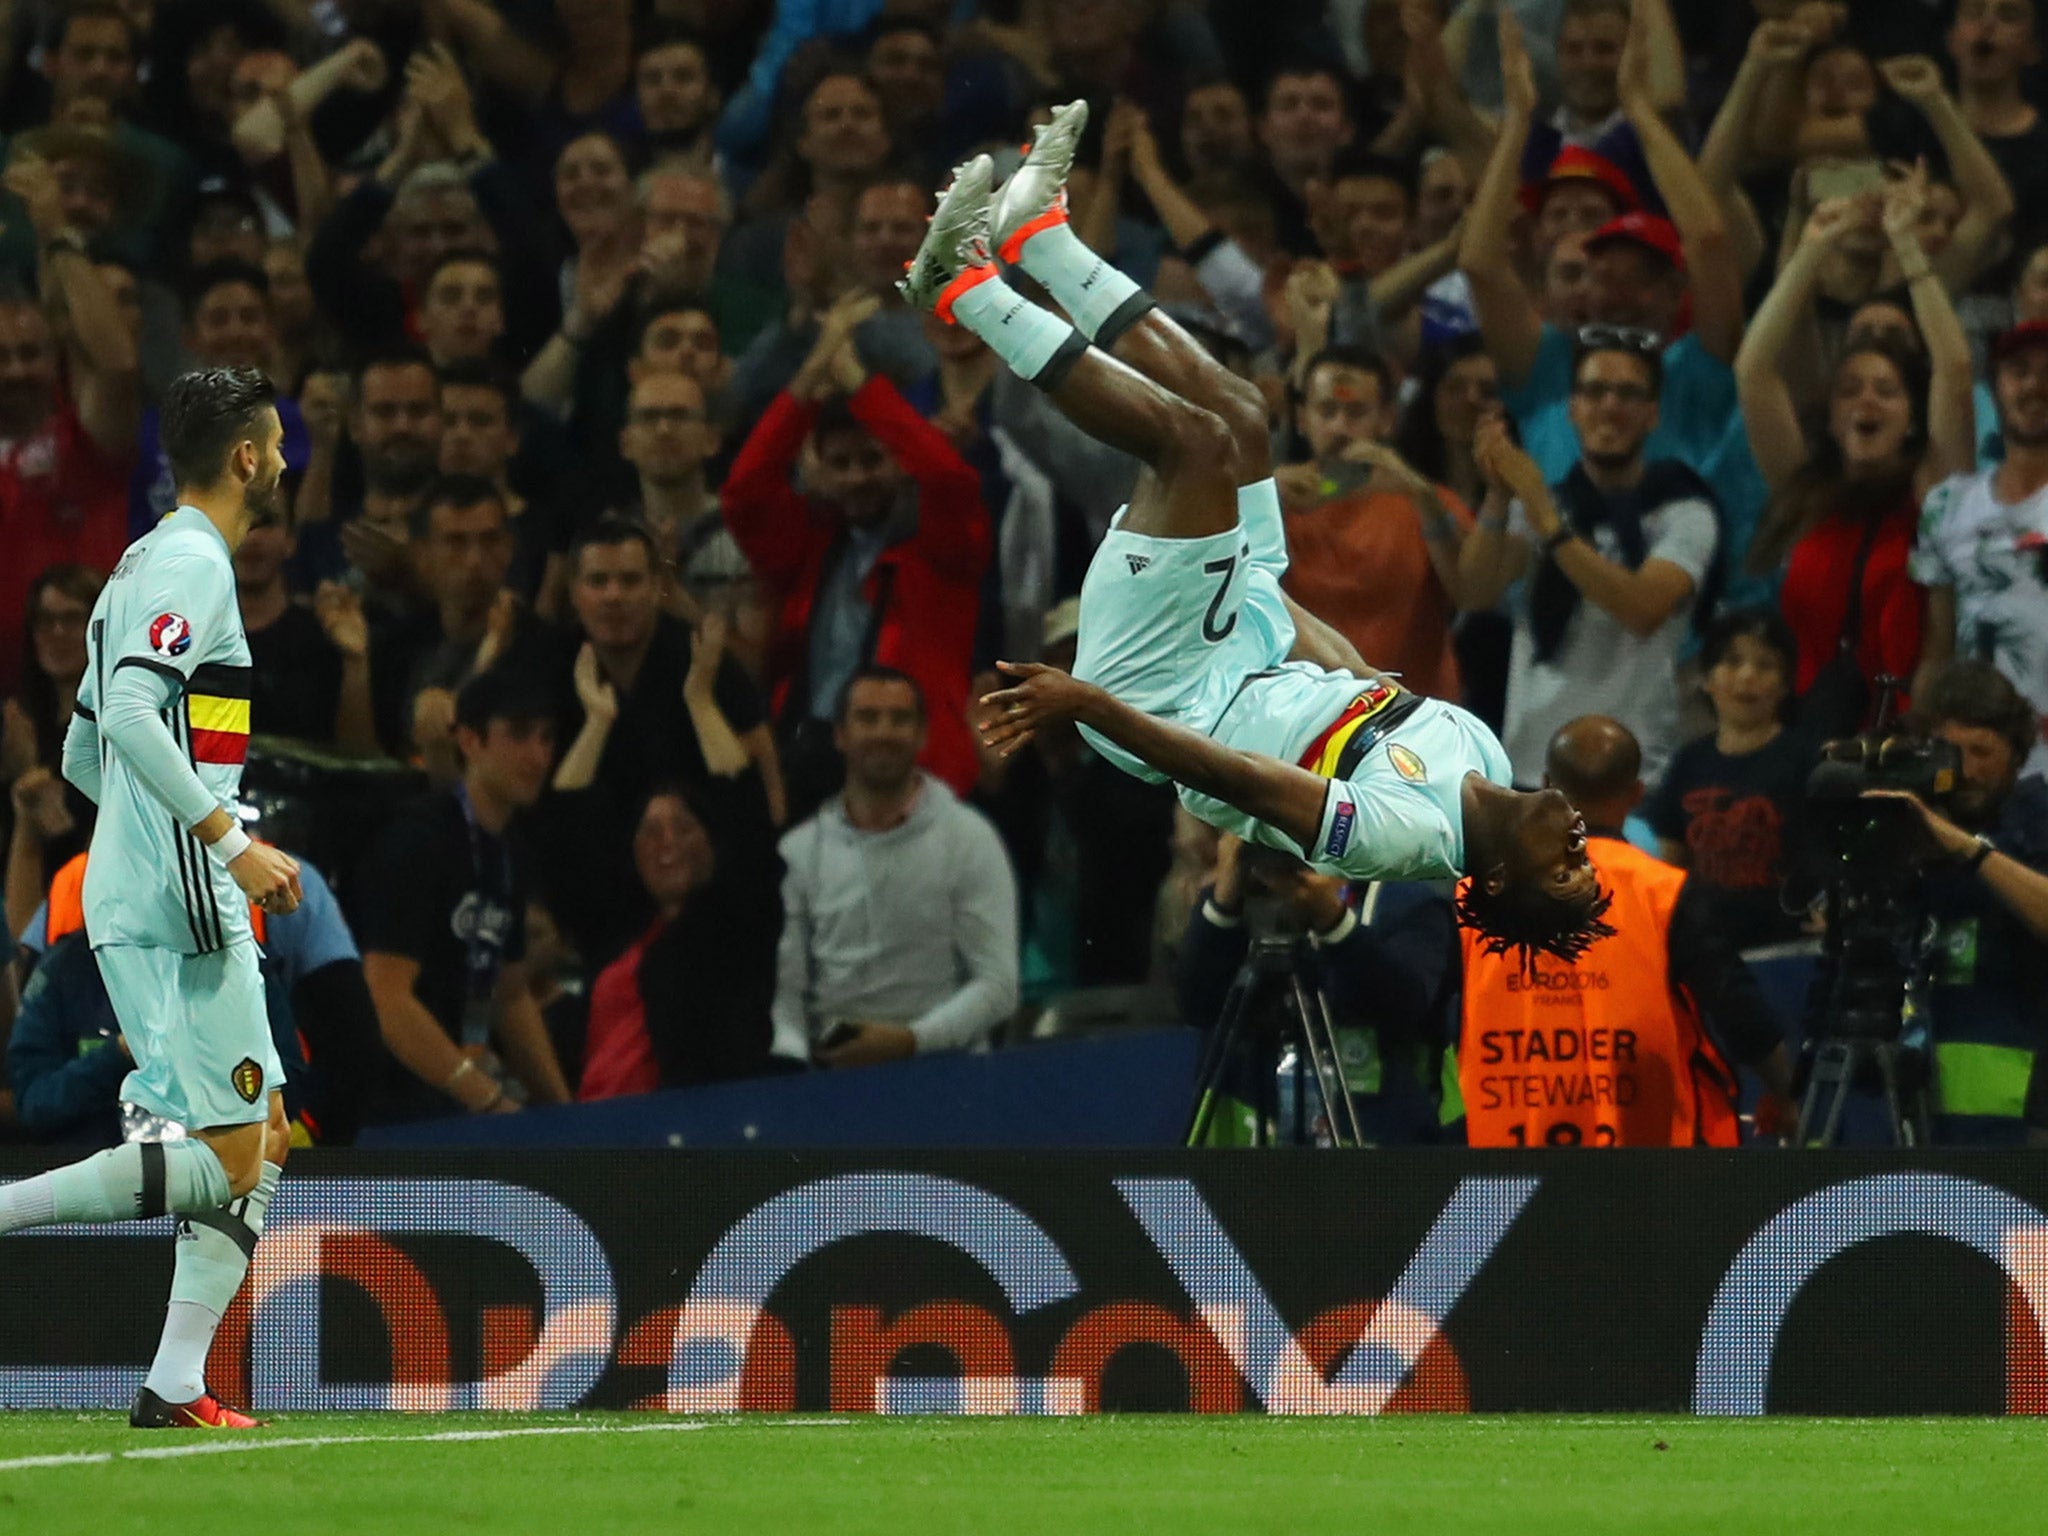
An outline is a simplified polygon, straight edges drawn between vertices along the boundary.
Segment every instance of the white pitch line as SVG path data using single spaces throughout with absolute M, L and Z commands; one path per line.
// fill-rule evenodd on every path
M 490 1441 L 539 1436 L 666 1433 L 700 1430 L 710 1427 L 704 1420 L 636 1425 L 573 1425 L 449 1431 L 413 1436 L 317 1436 L 198 1441 L 190 1444 L 148 1447 L 116 1452 L 76 1453 L 36 1456 L 0 1461 L 0 1472 L 58 1466 L 108 1463 L 118 1460 L 154 1460 L 344 1445 L 447 1443 Z

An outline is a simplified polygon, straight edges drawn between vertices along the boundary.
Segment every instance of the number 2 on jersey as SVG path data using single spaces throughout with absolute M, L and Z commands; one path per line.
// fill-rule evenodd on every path
M 1234 555 L 1205 563 L 1203 569 L 1206 574 L 1221 575 L 1222 580 L 1209 605 L 1202 627 L 1203 638 L 1210 643 L 1220 643 L 1232 633 L 1238 620 L 1238 615 L 1234 610 L 1220 626 L 1217 621 L 1224 602 L 1228 594 L 1238 557 Z

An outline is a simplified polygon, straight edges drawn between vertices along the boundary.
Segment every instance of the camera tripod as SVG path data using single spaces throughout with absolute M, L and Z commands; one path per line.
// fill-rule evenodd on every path
M 1859 1083 L 1876 1078 L 1886 1106 L 1891 1145 L 1924 1149 L 1931 1141 L 1929 994 L 1938 929 L 1914 908 L 1897 909 L 1888 921 L 1869 921 L 1870 909 L 1856 905 L 1869 925 L 1862 942 L 1838 941 L 1831 932 L 1833 971 L 1811 1014 L 1813 1054 L 1798 1121 L 1796 1145 L 1810 1147 L 1837 1145 L 1845 1110 Z
M 1795 1146 L 1820 1147 L 1836 1145 L 1845 1108 L 1858 1078 L 1873 1067 L 1883 1088 L 1893 1145 L 1920 1149 L 1930 1145 L 1931 1119 L 1923 1053 L 1894 1041 L 1836 1037 L 1819 1040 L 1800 1111 Z
M 1319 978 L 1309 970 L 1305 938 L 1272 936 L 1254 938 L 1229 988 L 1206 1045 L 1197 1076 L 1186 1145 L 1201 1145 L 1213 1122 L 1222 1083 L 1240 1039 L 1252 1039 L 1258 1047 L 1254 1069 L 1257 1084 L 1255 1145 L 1268 1145 L 1276 1107 L 1275 1074 L 1280 1036 L 1290 1033 L 1297 1045 L 1295 1101 L 1304 1104 L 1307 1074 L 1311 1069 L 1322 1100 L 1333 1146 L 1362 1147 L 1364 1139 L 1343 1076 L 1331 1008 Z M 1281 1005 L 1278 1028 L 1261 1031 L 1259 1021 L 1269 1000 Z

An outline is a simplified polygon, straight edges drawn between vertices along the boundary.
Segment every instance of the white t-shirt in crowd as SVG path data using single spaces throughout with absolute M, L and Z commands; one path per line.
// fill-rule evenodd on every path
M 1681 707 L 1674 673 L 1700 587 L 1713 564 L 1720 531 L 1714 507 L 1697 497 L 1669 501 L 1642 518 L 1647 560 L 1670 561 L 1692 577 L 1695 595 L 1649 637 L 1637 637 L 1618 620 L 1582 596 L 1555 654 L 1547 661 L 1537 660 L 1529 608 L 1534 576 L 1519 583 L 1510 599 L 1515 620 L 1503 737 L 1519 785 L 1540 785 L 1548 742 L 1559 727 L 1584 715 L 1607 715 L 1627 727 L 1641 743 L 1643 781 L 1656 783 L 1678 741 Z M 1600 555 L 1622 563 L 1620 546 L 1611 529 L 1601 526 L 1591 541 Z M 1539 543 L 1519 502 L 1511 510 L 1509 530 L 1534 546 Z
M 1956 607 L 1956 655 L 1991 662 L 2048 720 L 2048 486 L 2013 504 L 1999 500 L 1994 489 L 1998 467 L 1952 477 L 1935 486 L 1926 499 L 1908 572 L 1922 586 L 1954 588 Z M 2048 761 L 2048 751 L 2038 745 L 2029 765 L 2038 768 Z

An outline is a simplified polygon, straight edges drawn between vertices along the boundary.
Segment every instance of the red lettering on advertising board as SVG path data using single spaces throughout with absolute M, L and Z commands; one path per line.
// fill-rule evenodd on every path
M 935 1301 L 916 1306 L 885 1326 L 880 1307 L 846 1306 L 832 1308 L 830 1334 L 830 1403 L 833 1412 L 876 1412 L 877 1383 L 901 1353 L 918 1346 L 936 1346 L 953 1355 L 963 1378 L 1012 1378 L 1015 1373 L 1011 1341 L 1004 1324 L 985 1308 L 960 1301 Z
M 538 1321 L 531 1307 L 520 1304 L 491 1304 L 481 1307 L 480 1333 L 482 1376 L 487 1378 L 500 1375 L 515 1369 L 532 1353 L 538 1338 Z
M 320 1244 L 322 1276 L 350 1282 L 376 1304 L 382 1316 L 390 1348 L 392 1385 L 444 1385 L 452 1378 L 448 1327 L 439 1296 L 415 1262 L 392 1243 L 373 1233 L 354 1231 L 327 1233 Z M 250 1401 L 249 1347 L 254 1287 L 245 1284 L 225 1314 L 208 1360 L 208 1383 L 228 1401 Z
M 2048 1415 L 2048 1347 L 2044 1347 L 2041 1322 L 2037 1320 L 2026 1294 L 2008 1277 L 2004 1277 L 2006 1360 L 2006 1412 L 2015 1415 Z
M 1469 1383 L 1455 1350 L 1440 1330 L 1431 1335 L 1403 1383 L 1386 1404 L 1383 1411 L 1393 1413 L 1461 1413 L 1470 1411 Z M 1318 1313 L 1297 1336 L 1303 1352 L 1325 1379 L 1330 1379 L 1352 1346 L 1364 1335 L 1383 1302 L 1361 1300 Z
M 771 1313 L 761 1311 L 754 1322 L 742 1365 L 737 1410 L 785 1413 L 797 1410 L 795 1342 L 787 1326 Z M 621 1366 L 659 1367 L 665 1372 L 669 1366 L 681 1308 L 673 1305 L 648 1314 L 628 1330 L 615 1356 Z M 630 1406 L 636 1410 L 660 1412 L 669 1411 L 665 1389 L 636 1400 Z
M 1082 1412 L 1101 1412 L 1102 1377 L 1109 1361 L 1126 1348 L 1150 1344 L 1176 1356 L 1188 1381 L 1188 1406 L 1197 1413 L 1234 1413 L 1242 1410 L 1245 1384 L 1227 1353 L 1209 1328 L 1160 1306 L 1141 1302 L 1117 1302 L 1098 1307 L 1077 1320 L 1055 1351 L 1050 1377 L 1079 1380 L 1083 1393 Z

